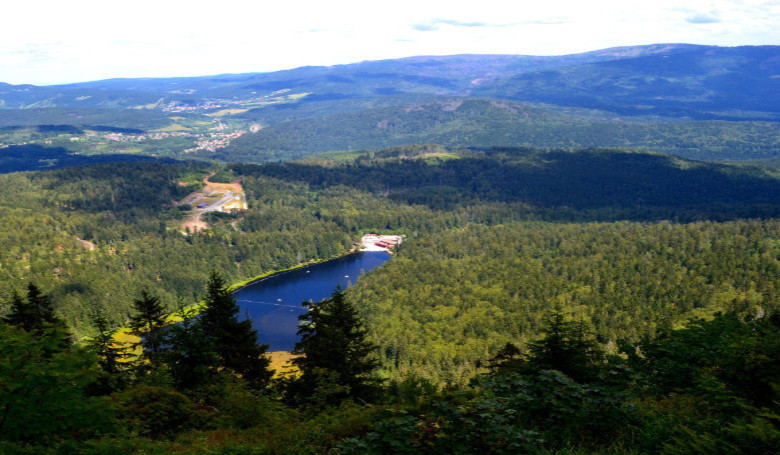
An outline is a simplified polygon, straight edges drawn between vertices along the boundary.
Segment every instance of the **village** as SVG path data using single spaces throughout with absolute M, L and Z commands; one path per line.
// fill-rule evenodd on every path
M 112 132 L 104 134 L 98 135 L 94 133 L 89 133 L 84 137 L 73 137 L 69 139 L 73 142 L 87 140 L 90 138 L 95 138 L 113 142 L 140 142 L 148 140 L 160 140 L 175 137 L 184 137 L 197 139 L 197 146 L 184 150 L 185 154 L 191 152 L 198 150 L 205 150 L 213 152 L 220 148 L 225 147 L 233 140 L 246 133 L 242 130 L 238 130 L 233 132 L 220 132 L 196 133 L 176 131 L 172 132 L 155 132 L 134 134 L 130 133 Z M 53 143 L 50 139 L 44 143 Z

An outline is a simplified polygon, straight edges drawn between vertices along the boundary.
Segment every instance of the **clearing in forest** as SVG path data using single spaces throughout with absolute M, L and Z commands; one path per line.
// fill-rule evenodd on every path
M 203 214 L 209 212 L 233 213 L 248 209 L 246 197 L 240 182 L 223 183 L 211 182 L 207 179 L 215 174 L 213 173 L 203 179 L 205 187 L 199 191 L 191 193 L 179 202 L 179 206 L 190 205 L 191 211 L 180 226 L 184 231 L 195 232 L 200 231 L 209 227 L 203 219 Z

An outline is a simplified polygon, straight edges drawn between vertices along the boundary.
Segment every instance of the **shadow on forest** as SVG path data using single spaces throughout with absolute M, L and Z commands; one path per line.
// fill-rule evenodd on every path
M 537 215 L 547 219 L 634 219 L 638 220 L 677 219 L 682 220 L 705 219 L 723 220 L 750 217 L 772 217 L 780 214 L 780 181 L 758 167 L 725 165 L 690 161 L 666 155 L 609 150 L 557 151 L 546 152 L 526 149 L 490 149 L 479 156 L 444 161 L 431 165 L 422 160 L 400 159 L 389 160 L 360 158 L 353 164 L 335 167 L 316 166 L 294 163 L 274 164 L 262 166 L 236 165 L 238 173 L 265 176 L 307 183 L 316 188 L 343 185 L 376 194 L 383 194 L 398 202 L 425 205 L 433 209 L 445 210 L 485 203 L 523 203 L 532 205 Z

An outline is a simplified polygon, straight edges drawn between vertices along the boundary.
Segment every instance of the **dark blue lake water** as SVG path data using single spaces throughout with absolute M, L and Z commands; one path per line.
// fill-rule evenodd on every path
M 297 333 L 298 315 L 306 312 L 302 305 L 304 301 L 319 301 L 331 296 L 337 285 L 345 288 L 357 282 L 363 272 L 367 272 L 381 265 L 391 257 L 387 252 L 360 252 L 334 260 L 287 272 L 255 282 L 235 292 L 237 303 L 241 306 L 242 314 L 247 313 L 253 320 L 254 328 L 258 330 L 258 339 L 260 343 L 266 343 L 270 345 L 269 351 L 291 351 L 298 340 Z

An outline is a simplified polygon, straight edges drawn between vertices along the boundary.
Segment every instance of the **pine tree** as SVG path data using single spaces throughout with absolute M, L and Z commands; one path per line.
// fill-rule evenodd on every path
M 163 344 L 164 338 L 163 328 L 165 324 L 166 315 L 165 310 L 158 297 L 150 295 L 146 290 L 142 290 L 140 299 L 134 299 L 133 304 L 136 314 L 130 318 L 131 333 L 142 338 L 142 341 L 136 344 L 143 346 L 143 357 L 148 360 L 154 363 L 158 352 Z
M 587 331 L 582 323 L 576 325 L 564 320 L 564 315 L 560 309 L 556 308 L 548 319 L 545 330 L 545 337 L 529 344 L 529 354 L 525 367 L 533 372 L 537 372 L 541 370 L 558 370 L 575 380 L 581 382 L 587 382 L 595 379 L 603 366 L 604 360 L 603 352 L 598 344 Z
M 223 279 L 216 272 L 212 272 L 207 287 L 207 293 L 205 301 L 207 306 L 199 318 L 199 322 L 206 336 L 210 338 L 218 356 L 222 367 L 229 368 L 240 374 L 245 381 L 252 387 L 256 389 L 261 389 L 267 386 L 273 373 L 269 368 L 270 360 L 264 356 L 268 348 L 267 344 L 259 345 L 257 339 L 257 333 L 252 326 L 252 320 L 249 318 L 239 321 L 238 316 L 240 309 L 232 293 L 228 289 Z
M 42 294 L 37 286 L 29 282 L 26 300 L 22 299 L 18 293 L 14 292 L 11 301 L 11 311 L 0 320 L 6 324 L 20 328 L 30 333 L 46 336 L 56 340 L 57 349 L 65 349 L 72 343 L 66 323 L 55 315 L 54 306 L 49 296 Z
M 198 323 L 194 316 L 188 313 L 182 305 L 176 314 L 182 318 L 182 322 L 171 326 L 167 332 L 166 343 L 162 355 L 169 368 L 176 390 L 195 390 L 207 384 L 213 377 L 219 364 L 219 359 L 216 354 L 212 339 L 206 335 L 202 324 Z
M 522 362 L 521 351 L 515 344 L 508 342 L 503 348 L 497 352 L 495 356 L 488 360 L 486 367 L 490 370 L 490 375 L 497 375 L 517 368 L 518 364 Z
M 53 304 L 48 296 L 42 294 L 38 287 L 31 282 L 28 285 L 27 298 L 25 302 L 16 292 L 13 293 L 11 301 L 11 310 L 9 314 L 3 317 L 2 321 L 10 325 L 20 327 L 29 332 L 34 332 L 42 330 L 46 325 L 62 325 L 63 323 L 60 319 L 55 316 Z
M 89 343 L 93 350 L 98 356 L 98 364 L 103 372 L 92 387 L 94 395 L 105 395 L 115 391 L 123 389 L 128 381 L 126 364 L 122 362 L 129 357 L 128 347 L 114 339 L 114 335 L 117 330 L 112 328 L 102 313 L 96 312 L 92 318 L 92 322 L 98 333 Z
M 84 391 L 97 379 L 96 359 L 93 354 L 77 346 L 67 349 L 61 349 L 61 339 L 55 336 L 48 336 L 55 328 L 46 328 L 40 334 L 5 325 L 0 325 L 0 453 L 42 453 L 29 447 L 19 451 L 4 444 L 3 441 L 21 441 L 27 444 L 34 442 L 48 448 L 45 452 L 57 451 L 49 447 L 82 434 L 90 434 L 94 431 L 107 431 L 112 425 L 114 415 L 107 402 L 97 397 L 88 397 Z
M 298 317 L 301 321 L 298 333 L 301 337 L 301 341 L 297 343 L 293 353 L 300 355 L 291 362 L 301 371 L 300 380 L 292 386 L 291 391 L 300 398 L 307 398 L 318 392 L 318 387 L 329 387 L 333 393 L 327 398 L 330 405 L 348 397 L 364 402 L 375 401 L 381 391 L 381 381 L 373 375 L 380 363 L 373 355 L 378 347 L 367 340 L 367 332 L 363 327 L 355 309 L 345 298 L 343 293 L 338 287 L 330 298 L 317 303 L 303 302 L 309 311 Z M 320 389 L 319 393 L 328 392 Z
M 32 313 L 31 308 L 21 297 L 18 292 L 14 291 L 11 298 L 10 305 L 11 309 L 10 312 L 1 319 L 3 323 L 13 326 L 22 328 L 27 331 L 33 326 L 35 319 Z

